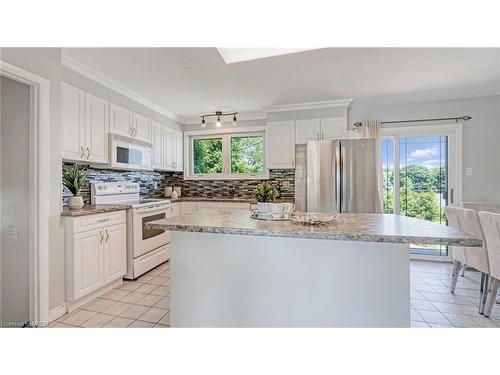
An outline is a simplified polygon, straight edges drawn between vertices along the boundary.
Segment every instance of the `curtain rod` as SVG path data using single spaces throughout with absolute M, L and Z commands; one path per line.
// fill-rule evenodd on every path
M 381 124 L 386 124 L 403 123 L 422 122 L 435 121 L 454 120 L 458 122 L 458 120 L 468 121 L 473 118 L 472 117 L 467 115 L 463 116 L 457 117 L 442 118 L 422 119 L 411 120 L 391 121 L 382 121 Z M 361 122 L 357 122 L 353 124 L 354 127 L 358 127 L 362 125 L 362 123 Z

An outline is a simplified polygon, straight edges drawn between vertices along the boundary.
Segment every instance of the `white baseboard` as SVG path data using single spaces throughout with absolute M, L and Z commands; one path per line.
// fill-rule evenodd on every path
M 66 303 L 63 303 L 49 311 L 49 323 L 61 317 L 65 314 L 67 310 Z

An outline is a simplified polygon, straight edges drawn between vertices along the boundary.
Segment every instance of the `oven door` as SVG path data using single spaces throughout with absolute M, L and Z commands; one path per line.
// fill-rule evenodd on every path
M 134 209 L 132 213 L 133 229 L 133 257 L 136 258 L 170 242 L 170 235 L 168 231 L 167 232 L 160 230 L 146 228 L 146 223 L 157 220 L 168 218 L 171 214 L 171 207 L 165 207 L 159 208 L 152 207 L 154 208 L 142 208 Z

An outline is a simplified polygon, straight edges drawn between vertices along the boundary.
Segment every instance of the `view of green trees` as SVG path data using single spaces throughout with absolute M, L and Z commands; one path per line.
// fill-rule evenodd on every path
M 211 173 L 222 173 L 223 169 L 222 162 L 222 138 L 208 138 L 206 139 L 194 139 L 193 144 L 194 173 L 208 174 Z
M 438 168 L 438 167 L 431 168 L 415 165 L 400 168 L 400 213 L 403 215 L 441 223 L 445 223 L 445 216 L 443 207 L 441 207 L 438 193 L 442 194 L 446 192 L 446 171 L 445 167 Z M 394 213 L 394 172 L 392 168 L 384 168 L 383 172 L 384 182 L 384 212 L 389 213 Z
M 264 147 L 263 136 L 244 136 L 242 137 L 231 137 L 231 148 L 230 152 L 231 162 L 231 173 L 259 173 L 263 171 L 264 165 Z M 193 142 L 193 149 L 194 173 L 199 174 L 211 174 L 223 172 L 223 145 L 222 138 L 207 138 L 203 139 L 195 139 Z
M 264 158 L 263 140 L 263 136 L 251 136 L 247 137 L 231 137 L 231 169 L 232 173 L 258 173 L 263 171 L 264 163 L 263 156 Z

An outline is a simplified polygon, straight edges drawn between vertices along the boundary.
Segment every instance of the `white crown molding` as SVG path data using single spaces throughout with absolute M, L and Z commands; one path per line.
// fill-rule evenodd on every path
M 99 83 L 108 88 L 152 110 L 170 119 L 183 124 L 185 123 L 184 119 L 145 98 L 131 90 L 115 82 L 106 76 L 82 64 L 66 54 L 62 53 L 61 60 L 62 65 L 94 81 Z
M 237 116 L 238 121 L 264 120 L 267 119 L 266 113 L 261 111 L 257 111 L 253 112 L 239 112 Z M 183 124 L 186 125 L 193 125 L 201 123 L 201 115 L 196 116 L 185 118 Z M 207 123 L 215 123 L 215 117 L 207 117 L 206 120 Z M 227 121 L 229 122 L 232 120 L 228 116 Z
M 270 106 L 265 108 L 267 113 L 282 112 L 305 110 L 313 109 L 334 108 L 339 107 L 348 108 L 353 101 L 353 97 L 348 99 L 326 101 L 310 102 L 291 104 Z

